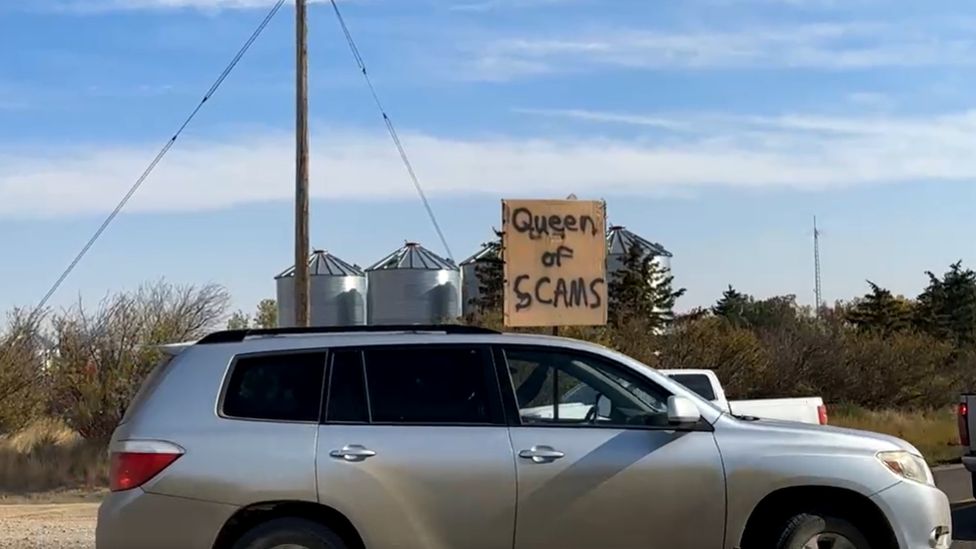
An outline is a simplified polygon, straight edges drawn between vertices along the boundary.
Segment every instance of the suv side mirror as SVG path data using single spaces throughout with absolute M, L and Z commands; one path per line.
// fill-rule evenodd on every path
M 667 407 L 669 423 L 673 425 L 685 425 L 698 423 L 702 417 L 701 413 L 697 405 L 692 400 L 682 396 L 669 396 Z
M 612 403 L 609 398 L 608 398 L 602 394 L 598 396 L 597 403 L 598 417 L 603 418 L 610 418 L 612 411 Z

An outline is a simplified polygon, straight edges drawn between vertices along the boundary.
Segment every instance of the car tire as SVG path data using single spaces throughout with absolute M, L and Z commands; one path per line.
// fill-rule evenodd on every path
M 795 516 L 788 520 L 777 537 L 776 549 L 832 549 L 836 548 L 871 549 L 872 547 L 864 533 L 847 520 L 825 514 L 806 513 Z
M 347 549 L 347 546 L 338 535 L 320 524 L 308 520 L 293 518 L 284 518 L 269 521 L 250 530 L 233 545 L 233 549 L 273 549 L 277 547 L 286 546 L 300 547 L 304 549 Z

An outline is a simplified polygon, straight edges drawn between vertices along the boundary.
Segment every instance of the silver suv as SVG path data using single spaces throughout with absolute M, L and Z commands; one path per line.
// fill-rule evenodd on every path
M 497 333 L 465 327 L 221 332 L 194 344 L 171 347 L 172 359 L 155 370 L 112 438 L 112 492 L 99 511 L 97 549 L 575 549 L 735 549 L 946 549 L 951 543 L 949 504 L 918 451 L 906 442 L 879 434 L 732 417 L 645 365 L 602 347 L 567 339 Z

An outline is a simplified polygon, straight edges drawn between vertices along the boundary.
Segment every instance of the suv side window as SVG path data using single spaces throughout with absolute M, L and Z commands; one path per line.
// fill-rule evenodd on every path
M 326 421 L 333 423 L 369 423 L 369 412 L 366 394 L 366 390 L 362 352 L 358 350 L 337 350 L 331 354 L 331 366 L 329 371 L 328 398 Z
M 224 396 L 222 410 L 224 415 L 232 418 L 280 421 L 317 422 L 320 414 L 322 387 L 325 368 L 325 353 L 282 353 L 239 357 L 234 364 Z
M 423 346 L 387 348 L 369 348 L 364 351 L 367 393 L 372 423 L 429 425 L 436 424 L 495 425 L 504 424 L 499 388 L 488 348 L 453 346 Z
M 668 391 L 612 362 L 593 355 L 550 349 L 510 347 L 504 350 L 523 425 L 579 425 L 622 428 L 635 427 L 668 427 L 667 402 L 671 395 Z

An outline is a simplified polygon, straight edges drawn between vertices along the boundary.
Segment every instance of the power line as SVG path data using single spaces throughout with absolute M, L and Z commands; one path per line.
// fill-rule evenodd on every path
M 169 140 L 165 144 L 145 170 L 130 188 L 88 241 L 55 282 L 35 308 L 32 316 L 43 309 L 65 281 L 148 178 L 208 101 L 215 94 L 284 4 L 285 0 L 278 0 L 270 11 L 222 72 L 197 105 Z
M 432 207 L 422 187 L 397 131 L 380 98 L 372 81 L 363 57 L 355 41 L 335 0 L 330 0 L 344 35 L 347 41 L 353 56 L 364 78 L 373 99 L 382 117 L 388 132 L 399 153 L 401 159 L 429 217 L 432 224 L 449 258 L 454 262 L 454 257 L 446 238 L 438 222 Z

